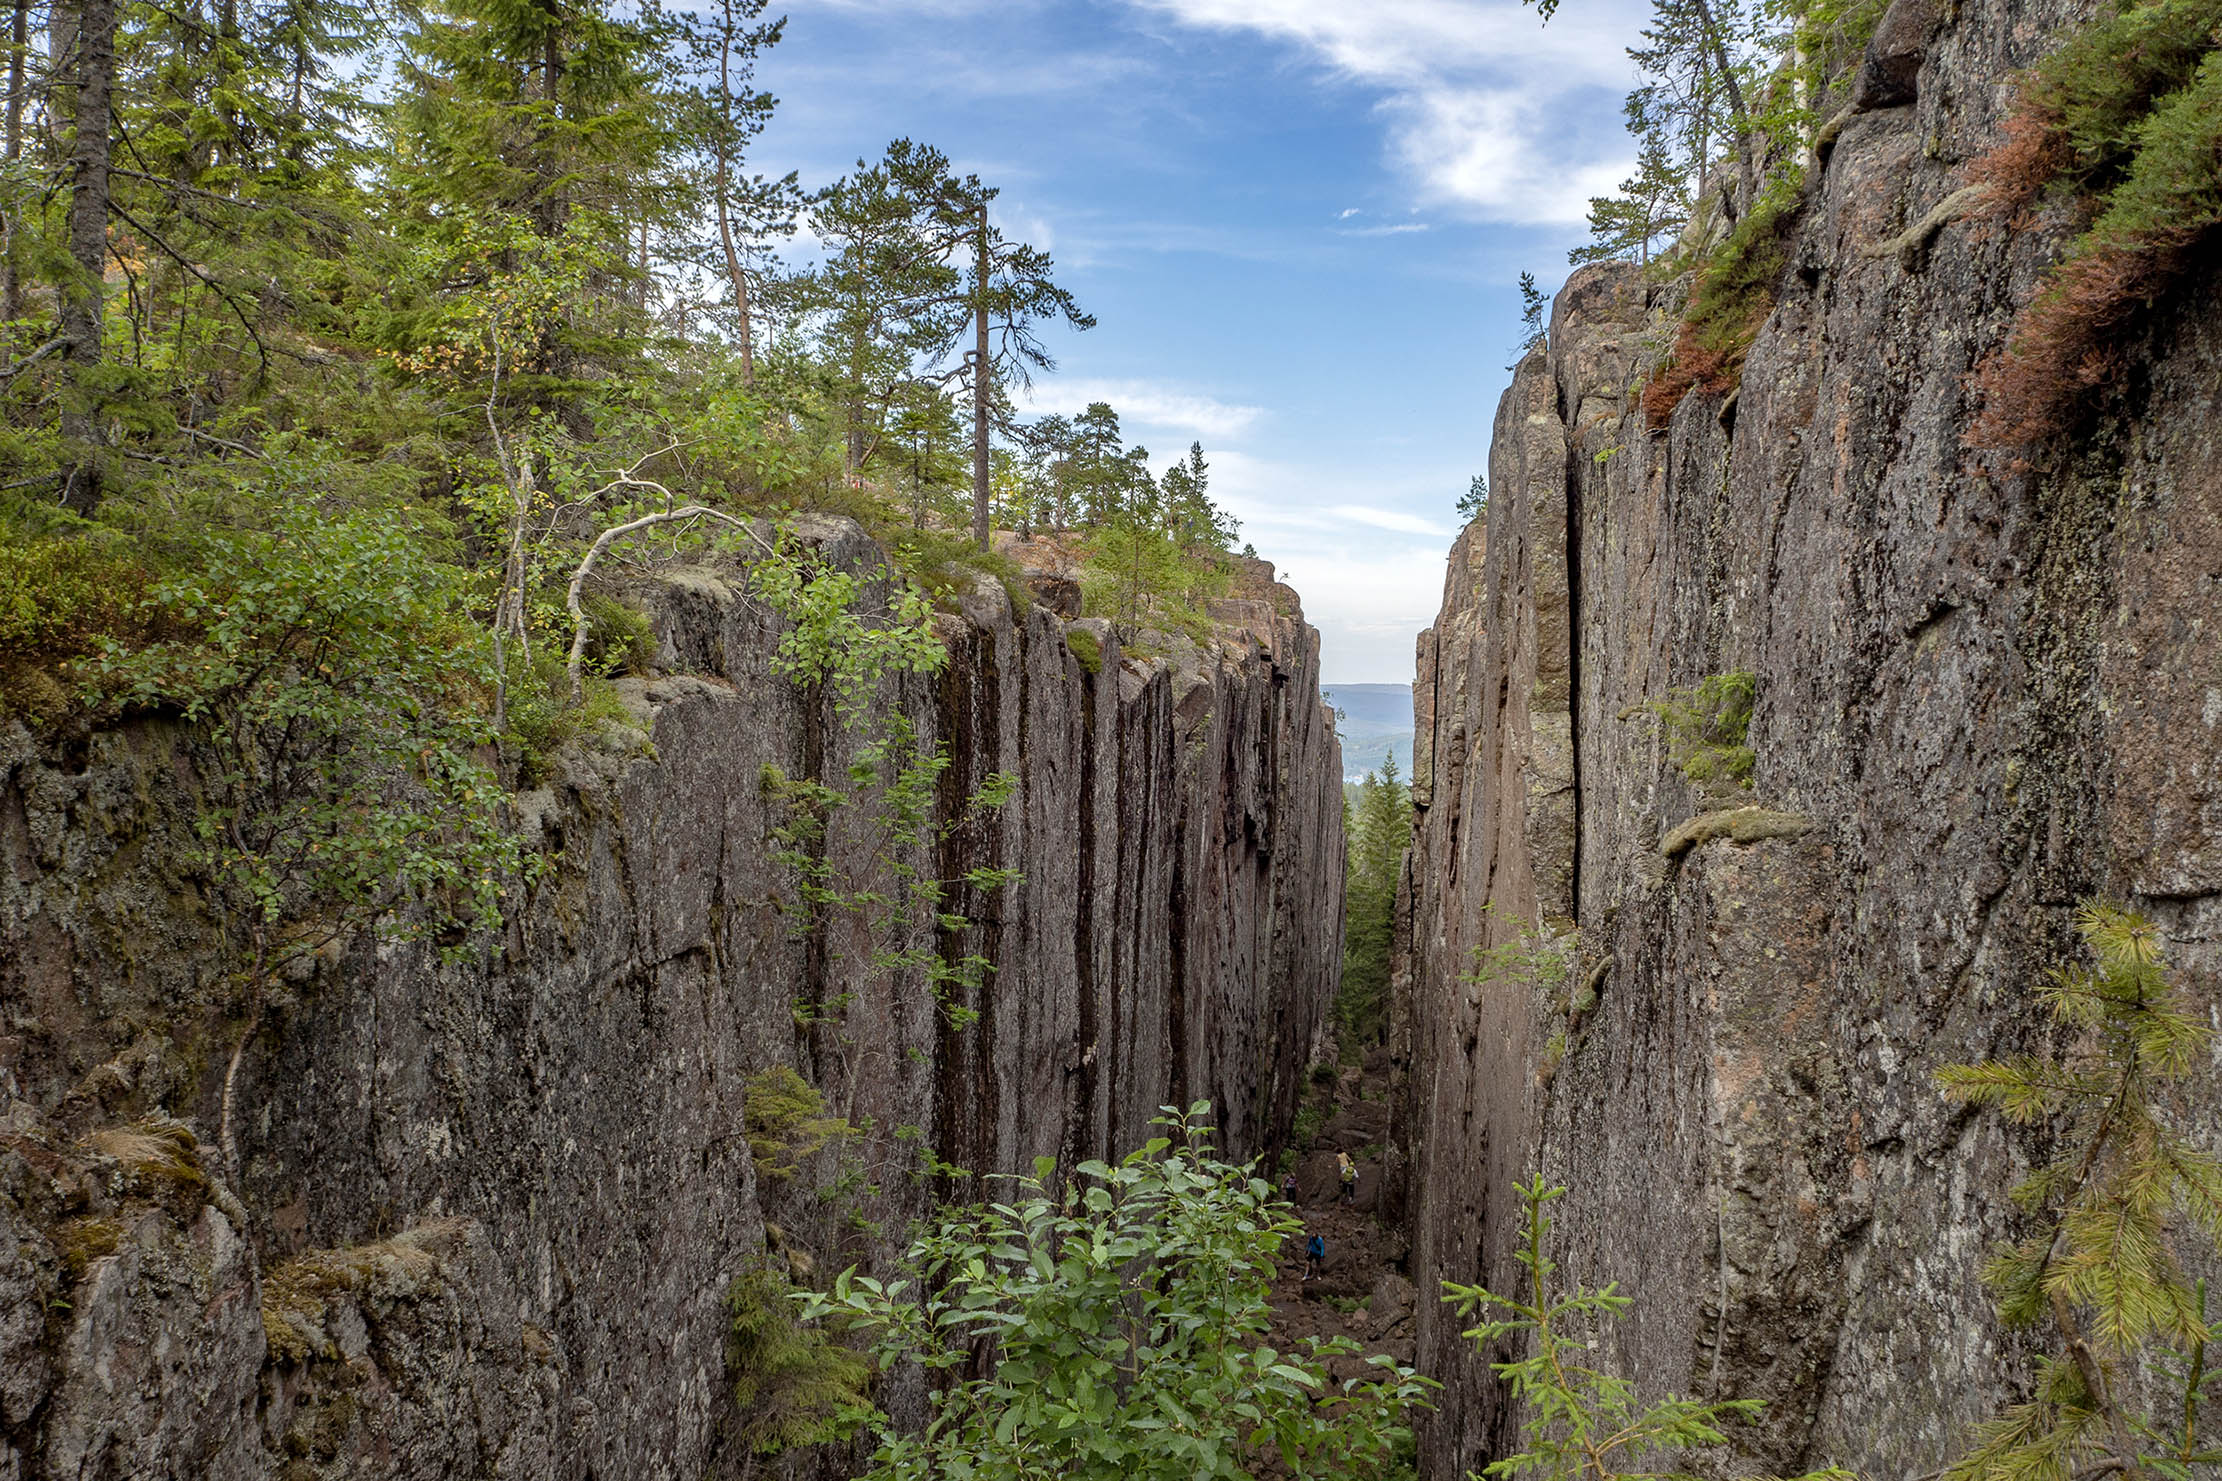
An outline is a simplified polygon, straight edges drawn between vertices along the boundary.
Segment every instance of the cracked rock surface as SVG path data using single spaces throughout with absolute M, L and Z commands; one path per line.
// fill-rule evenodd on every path
M 189 736 L 151 719 L 65 747 L 0 733 L 0 1479 L 249 1477 L 699 1478 L 743 1473 L 727 1354 L 727 1290 L 748 1264 L 769 1259 L 800 1280 L 889 1252 L 930 1191 L 907 1173 L 921 1144 L 978 1173 L 1123 1153 L 1162 1106 L 1210 1099 L 1231 1153 L 1259 1153 L 1292 1113 L 1339 972 L 1342 871 L 1341 773 L 1332 718 L 1318 695 L 1318 639 L 1268 565 L 1251 562 L 1209 636 L 1136 657 L 1103 622 L 1067 622 L 985 583 L 937 620 L 951 658 L 939 674 L 886 682 L 877 698 L 949 755 L 936 806 L 944 822 L 995 772 L 1018 779 L 1007 806 L 938 837 L 918 868 L 951 879 L 979 866 L 1018 870 L 1016 884 L 951 900 L 973 923 L 952 946 L 994 964 L 959 1028 L 916 975 L 868 974 L 854 922 L 797 930 L 791 880 L 773 856 L 767 771 L 844 783 L 856 743 L 823 703 L 770 672 L 779 629 L 726 568 L 670 571 L 633 593 L 655 621 L 658 673 L 618 683 L 630 719 L 567 753 L 549 784 L 516 800 L 521 827 L 551 867 L 515 909 L 503 947 L 444 965 L 426 948 L 355 944 L 276 996 L 243 1061 L 237 1183 L 218 1172 L 217 1087 L 242 1021 L 209 951 L 187 847 L 198 784 Z M 779 1068 L 800 1071 L 860 1132 L 791 1167 L 758 1165 L 747 1134 L 748 1088 Z M 896 890 L 865 826 L 844 826 L 826 845 L 845 889 Z M 856 527 L 831 520 L 803 530 L 831 560 L 868 571 L 879 557 Z
M 2093 894 L 2130 901 L 2161 923 L 2178 976 L 2212 1010 L 2222 966 L 2222 279 L 2210 266 L 2141 327 L 2108 430 L 2015 467 L 1968 452 L 1969 378 L 2064 240 L 2063 220 L 2008 225 L 1947 211 L 1919 253 L 1872 253 L 1961 189 L 1960 166 L 1995 139 L 2009 73 L 2034 61 L 2074 9 L 1988 0 L 1941 8 L 1900 0 L 1799 218 L 1779 296 L 1732 397 L 1691 394 L 1656 433 L 1637 402 L 1674 307 L 1631 266 L 1582 269 L 1555 301 L 1548 347 L 1527 356 L 1497 411 L 1489 513 L 1453 546 L 1441 615 L 1419 644 L 1414 791 L 1419 820 L 1403 906 L 1396 1046 L 1405 1068 L 1394 1155 L 1414 1242 L 1413 1282 L 1513 1283 L 1514 1180 L 1536 1169 L 1569 1188 L 1557 1225 L 1567 1272 L 1637 1298 L 1604 1356 L 1652 1390 L 1766 1400 L 1738 1466 L 1776 1473 L 1833 1462 L 1879 1477 L 1931 1473 L 2029 1379 L 2028 1350 L 1993 1323 L 1977 1272 L 2014 1223 L 2006 1196 L 2033 1147 L 1938 1095 L 1937 1066 L 2042 1046 L 2027 986 L 2073 948 L 2072 907 Z M 1520 1420 L 1448 1311 L 1421 1302 L 1418 1361 L 1451 1388 L 1422 1428 L 1428 1476 L 1456 1476 L 1508 1451 Z M 1709 675 L 1754 673 L 1751 784 L 1692 781 L 1668 754 L 1655 707 Z M 1570 969 L 1554 978 L 1472 980 L 1474 953 L 1537 921 L 1580 931 Z M 2215 1135 L 2222 1073 L 2186 1096 Z

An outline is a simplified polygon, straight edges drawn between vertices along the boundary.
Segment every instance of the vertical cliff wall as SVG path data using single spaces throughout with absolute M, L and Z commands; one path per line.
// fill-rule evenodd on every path
M 951 900 L 974 924 L 945 950 L 994 963 L 960 1025 L 914 972 L 891 983 L 862 970 L 862 927 L 845 911 L 803 928 L 791 875 L 772 859 L 768 771 L 840 781 L 859 739 L 769 666 L 780 631 L 727 570 L 676 571 L 640 593 L 654 615 L 663 676 L 620 683 L 629 713 L 519 807 L 549 871 L 515 910 L 503 951 L 444 965 L 426 949 L 349 945 L 283 992 L 243 1062 L 238 1184 L 218 1175 L 215 1087 L 240 1028 L 239 1005 L 205 950 L 184 843 L 198 804 L 194 749 L 177 727 L 149 721 L 56 750 L 15 730 L 0 751 L 0 1477 L 454 1476 L 649 1478 L 739 1474 L 724 1302 L 736 1273 L 765 1256 L 820 1275 L 890 1247 L 929 1194 L 909 1176 L 919 1140 L 979 1173 L 1129 1149 L 1161 1104 L 1211 1098 L 1228 1147 L 1247 1156 L 1288 1123 L 1340 963 L 1341 856 L 1340 754 L 1317 688 L 1318 643 L 1290 591 L 1254 562 L 1210 641 L 1163 658 L 1127 658 L 1105 623 L 1068 623 L 986 585 L 940 622 L 952 659 L 937 676 L 886 684 L 878 700 L 948 751 L 935 836 L 914 861 L 930 875 L 1015 868 L 1020 883 Z M 845 1118 L 872 1128 L 790 1174 L 751 1155 L 746 1101 L 778 1069 L 801 1071 Z M 826 849 L 845 889 L 891 888 L 868 807 L 829 828 Z M 852 526 L 813 534 L 830 559 L 862 569 L 877 557 Z M 962 822 L 964 800 L 996 771 L 1018 783 L 1002 809 Z M 818 1188 L 838 1164 L 849 1191 Z
M 1441 617 L 1419 644 L 1414 842 L 1399 1045 L 1410 1071 L 1400 1118 L 1418 1282 L 1514 1280 L 1512 1179 L 1536 1168 L 1570 1187 L 1558 1225 L 1570 1274 L 1621 1281 L 1638 1302 L 1605 1357 L 1659 1389 L 1767 1400 L 1748 1450 L 1770 1470 L 1837 1461 L 1874 1476 L 1919 1476 L 1946 1462 L 2029 1370 L 1989 1317 L 1977 1270 L 2012 1221 L 2005 1195 L 2030 1149 L 1937 1094 L 1936 1067 L 2036 1045 L 2027 987 L 2072 948 L 2070 908 L 2094 893 L 2134 902 L 2162 924 L 2173 963 L 2211 1007 L 2222 953 L 2222 476 L 2222 279 L 2210 265 L 2139 327 L 2100 433 L 2015 469 L 1968 454 L 1969 372 L 1995 346 L 2069 226 L 1931 217 L 1997 133 L 2011 78 L 2076 14 L 2064 4 L 1900 4 L 1885 18 L 1872 59 L 1898 86 L 1867 89 L 1808 188 L 1780 295 L 1733 396 L 1687 396 L 1664 431 L 1650 431 L 1636 400 L 1673 327 L 1665 294 L 1629 266 L 1583 269 L 1555 300 L 1548 347 L 1528 355 L 1496 414 L 1489 514 L 1453 547 Z M 1427 1475 L 1453 1477 L 1504 1451 L 1517 1418 L 1446 1310 L 1423 1315 L 1420 1365 L 1452 1385 L 1426 1430 Z M 1717 674 L 1756 675 L 1751 784 L 1692 781 L 1667 755 L 1655 706 Z M 1537 922 L 1580 931 L 1565 976 L 1476 973 L 1474 952 Z M 2190 1103 L 2222 1105 L 2211 1079 Z

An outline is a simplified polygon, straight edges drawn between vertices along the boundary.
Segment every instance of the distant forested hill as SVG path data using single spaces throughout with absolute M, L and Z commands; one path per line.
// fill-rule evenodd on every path
M 1378 769 L 1385 754 L 1393 755 L 1399 776 L 1409 778 L 1412 764 L 1413 723 L 1412 688 L 1409 684 L 1343 684 L 1323 686 L 1322 692 L 1338 712 L 1346 780 L 1356 780 L 1368 771 Z

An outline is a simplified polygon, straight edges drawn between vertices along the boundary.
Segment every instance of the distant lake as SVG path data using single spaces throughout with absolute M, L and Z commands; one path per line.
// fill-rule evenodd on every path
M 1342 739 L 1346 781 L 1356 781 L 1380 766 L 1384 755 L 1393 755 L 1400 777 L 1410 780 L 1412 761 L 1413 733 L 1412 686 L 1408 684 L 1338 684 L 1321 686 L 1328 703 L 1340 712 L 1339 729 Z

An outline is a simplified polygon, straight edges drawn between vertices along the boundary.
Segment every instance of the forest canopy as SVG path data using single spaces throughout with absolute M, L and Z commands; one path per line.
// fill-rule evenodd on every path
M 1046 253 L 1006 233 L 994 188 L 921 141 L 897 140 L 831 183 L 763 173 L 752 157 L 778 106 L 754 72 L 785 26 L 758 0 L 720 0 L 692 11 L 575 0 L 523 7 L 496 0 L 394 8 L 343 0 L 16 0 L 9 14 L 0 167 L 0 704 L 37 717 L 84 705 L 94 657 L 183 633 L 155 589 L 202 568 L 211 531 L 271 529 L 281 506 L 400 531 L 445 573 L 450 610 L 503 648 L 507 725 L 536 713 L 528 668 L 573 626 L 565 583 L 600 532 L 647 520 L 605 549 L 596 580 L 715 524 L 668 517 L 691 506 L 739 519 L 818 510 L 858 518 L 930 591 L 1004 569 L 989 550 L 991 528 L 1057 532 L 1098 576 L 1097 608 L 1134 627 L 1182 626 L 1211 586 L 1235 527 L 1211 500 L 1200 446 L 1158 475 L 1101 402 L 1074 416 L 1022 416 L 1028 386 L 1055 367 L 1056 340 L 1093 324 Z M 594 587 L 597 662 L 630 642 Z

